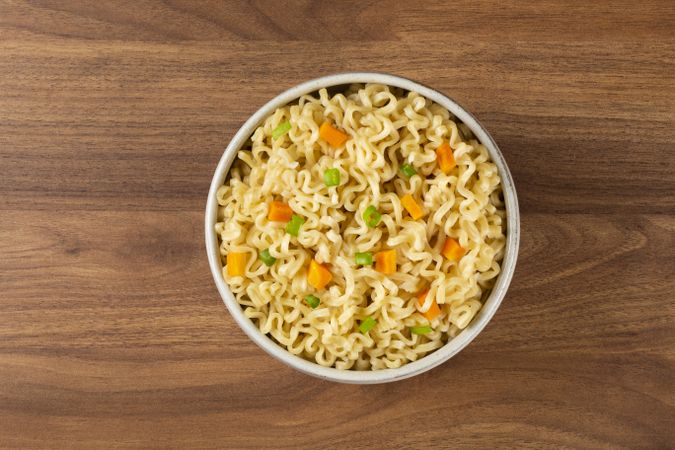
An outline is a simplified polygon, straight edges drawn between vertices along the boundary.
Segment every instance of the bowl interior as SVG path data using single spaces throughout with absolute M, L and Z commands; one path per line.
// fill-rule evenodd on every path
M 468 345 L 485 326 L 495 313 L 505 294 L 514 272 L 518 252 L 520 225 L 516 193 L 512 178 L 502 154 L 489 134 L 473 116 L 456 102 L 435 90 L 407 79 L 388 74 L 372 73 L 343 73 L 311 80 L 289 89 L 268 102 L 249 118 L 237 132 L 225 150 L 216 169 L 208 195 L 205 218 L 205 234 L 207 255 L 214 280 L 224 302 L 236 322 L 253 341 L 272 356 L 304 373 L 321 378 L 339 382 L 365 384 L 388 382 L 403 379 L 426 371 L 444 362 Z M 325 87 L 332 93 L 336 93 L 355 83 L 379 83 L 409 91 L 414 91 L 449 110 L 460 122 L 464 123 L 487 149 L 500 174 L 506 210 L 506 245 L 501 271 L 482 308 L 467 327 L 442 347 L 416 361 L 408 363 L 399 368 L 370 371 L 342 370 L 322 366 L 292 354 L 280 346 L 268 336 L 264 335 L 252 321 L 245 316 L 222 276 L 222 266 L 215 226 L 218 206 L 215 192 L 226 180 L 228 171 L 238 152 L 259 125 L 277 108 L 294 102 L 302 95 L 315 92 Z

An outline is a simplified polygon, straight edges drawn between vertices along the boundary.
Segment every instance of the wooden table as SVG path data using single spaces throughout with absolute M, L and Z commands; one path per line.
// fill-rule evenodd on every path
M 1 1 L 0 9 L 0 447 L 179 447 L 334 448 L 543 447 L 674 447 L 675 443 L 675 11 L 672 1 L 604 2 L 581 6 L 551 0 L 528 5 L 523 2 L 298 2 L 286 3 Z M 225 145 L 245 119 L 269 98 L 298 82 L 329 73 L 358 70 L 389 72 L 410 77 L 447 93 L 471 109 L 493 134 L 510 164 L 518 190 L 522 215 L 521 254 L 512 287 L 493 321 L 469 347 L 444 365 L 418 377 L 390 385 L 352 386 L 316 380 L 283 366 L 252 344 L 227 313 L 211 279 L 203 243 L 203 210 L 212 173 Z

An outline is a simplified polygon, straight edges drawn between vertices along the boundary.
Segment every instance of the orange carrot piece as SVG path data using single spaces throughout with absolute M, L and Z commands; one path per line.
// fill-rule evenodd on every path
M 453 150 L 447 142 L 445 142 L 438 147 L 436 151 L 438 164 L 441 170 L 444 174 L 449 174 L 452 169 L 456 166 L 456 162 L 454 158 Z
M 324 122 L 320 127 L 319 132 L 320 137 L 327 142 L 333 147 L 336 148 L 341 146 L 348 139 L 348 135 L 340 131 L 334 127 L 328 122 Z
M 386 274 L 392 274 L 396 272 L 396 249 L 391 249 L 393 250 L 388 250 L 379 252 L 375 254 L 375 269 L 379 272 Z
M 228 275 L 232 277 L 239 276 L 244 276 L 245 272 L 245 268 L 247 259 L 247 253 L 239 252 L 231 252 L 227 254 L 227 269 Z
M 434 298 L 430 307 L 427 311 L 422 313 L 424 317 L 431 322 L 439 315 L 440 315 L 441 311 Z M 429 291 L 427 288 L 426 290 L 422 291 L 418 296 L 418 303 L 421 307 L 425 301 Z
M 332 280 L 332 275 L 328 269 L 323 265 L 319 263 L 314 260 L 313 259 L 310 263 L 308 274 L 308 283 L 316 289 L 320 290 L 324 289 L 327 284 Z
M 457 262 L 463 257 L 467 250 L 460 246 L 457 240 L 450 237 L 448 237 L 445 242 L 441 253 L 448 259 Z
M 402 205 L 408 212 L 415 221 L 424 216 L 424 212 L 416 201 L 411 194 L 407 194 L 400 199 Z
M 277 201 L 272 201 L 269 207 L 268 220 L 273 221 L 283 222 L 287 222 L 291 219 L 293 212 L 289 205 L 283 202 Z

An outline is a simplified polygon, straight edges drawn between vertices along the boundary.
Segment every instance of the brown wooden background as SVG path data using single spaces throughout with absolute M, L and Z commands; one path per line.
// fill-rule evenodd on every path
M 73 2 L 0 0 L 0 447 L 416 447 L 674 447 L 675 443 L 675 7 L 672 1 L 570 2 L 306 2 Z M 212 173 L 225 145 L 247 116 L 280 91 L 315 76 L 350 70 L 384 71 L 410 77 L 446 92 L 471 109 L 491 131 L 510 164 L 519 193 L 522 215 L 522 252 L 510 292 L 488 328 L 462 354 L 427 374 L 391 385 L 357 386 L 333 384 L 301 375 L 268 357 L 245 337 L 227 313 L 212 282 L 203 245 L 203 209 Z

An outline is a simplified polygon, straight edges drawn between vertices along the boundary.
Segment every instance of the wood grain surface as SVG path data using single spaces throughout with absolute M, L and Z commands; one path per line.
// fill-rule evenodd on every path
M 419 448 L 609 448 L 675 448 L 675 4 L 667 0 L 594 2 L 440 1 L 344 2 L 0 1 L 0 447 Z M 211 279 L 203 243 L 203 210 L 212 173 L 225 145 L 248 116 L 279 91 L 316 76 L 354 70 L 389 72 L 412 78 L 449 94 L 476 114 L 499 144 L 514 174 L 522 212 L 522 249 L 511 289 L 495 318 L 473 343 L 449 362 L 419 377 L 388 385 L 358 386 L 334 384 L 302 375 L 272 359 L 250 342 L 227 313 Z

